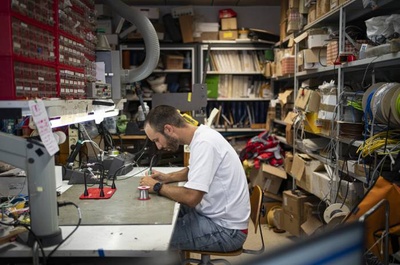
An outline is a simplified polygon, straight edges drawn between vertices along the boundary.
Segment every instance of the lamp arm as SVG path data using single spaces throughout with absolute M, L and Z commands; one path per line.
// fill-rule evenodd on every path
M 26 171 L 27 178 L 29 199 L 31 225 L 31 229 L 38 239 L 42 241 L 43 246 L 49 246 L 57 244 L 62 240 L 61 230 L 59 227 L 57 211 L 56 182 L 55 184 L 55 168 L 54 157 L 50 156 L 45 147 L 40 141 L 29 139 L 25 139 L 12 135 L 0 132 L 0 161 L 10 164 Z

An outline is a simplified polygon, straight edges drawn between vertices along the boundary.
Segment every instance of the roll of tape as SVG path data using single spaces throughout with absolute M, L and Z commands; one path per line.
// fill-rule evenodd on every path
M 338 216 L 341 216 L 346 215 L 350 212 L 349 208 L 345 205 L 341 203 L 336 203 L 329 205 L 324 212 L 323 218 L 324 216 L 324 221 L 328 224 L 332 219 Z

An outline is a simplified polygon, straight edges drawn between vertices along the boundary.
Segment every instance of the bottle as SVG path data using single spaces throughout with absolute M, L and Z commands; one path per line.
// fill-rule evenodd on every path
M 139 128 L 142 128 L 146 117 L 149 112 L 149 107 L 146 102 L 143 103 L 144 107 L 144 111 L 141 104 L 140 106 L 139 104 L 138 111 L 138 117 L 137 117 Z
M 191 69 L 191 55 L 189 51 L 188 51 L 185 56 L 183 64 L 183 68 L 186 69 Z

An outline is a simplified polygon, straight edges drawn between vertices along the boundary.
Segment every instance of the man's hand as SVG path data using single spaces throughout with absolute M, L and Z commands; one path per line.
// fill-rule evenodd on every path
M 169 179 L 168 175 L 165 173 L 163 173 L 159 171 L 153 169 L 151 173 L 153 174 L 149 175 L 149 177 L 153 178 L 154 180 L 158 180 L 155 182 L 161 181 L 165 183 L 168 183 L 169 182 L 168 178 Z M 146 171 L 146 176 L 148 175 Z
M 150 188 L 150 192 L 154 193 L 154 192 L 153 188 L 156 183 L 159 182 L 159 181 L 150 176 L 146 176 L 142 178 L 141 179 L 139 183 L 140 186 L 149 186 Z

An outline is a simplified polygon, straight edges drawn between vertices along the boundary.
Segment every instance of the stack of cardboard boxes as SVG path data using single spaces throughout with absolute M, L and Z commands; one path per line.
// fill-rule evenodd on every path
M 238 38 L 237 22 L 237 18 L 235 17 L 230 17 L 228 18 L 221 18 L 221 29 L 219 32 L 219 39 L 222 40 L 234 40 Z

